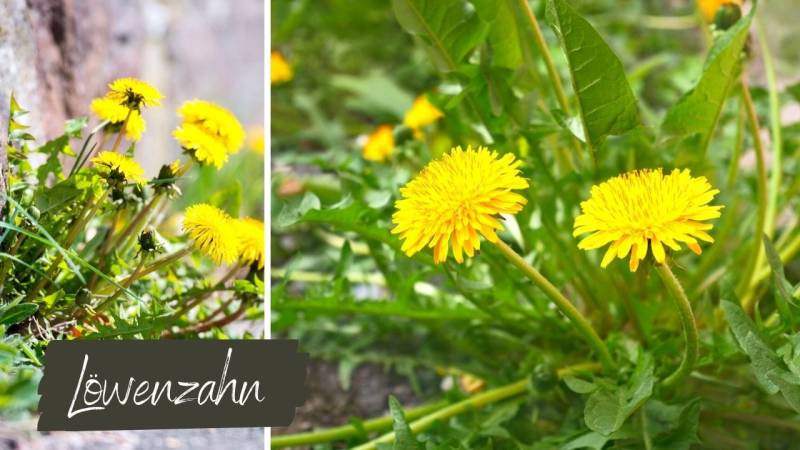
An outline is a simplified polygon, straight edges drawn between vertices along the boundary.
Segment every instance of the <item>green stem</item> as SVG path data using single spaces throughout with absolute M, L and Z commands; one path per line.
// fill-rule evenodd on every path
M 684 356 L 678 368 L 664 380 L 664 386 L 673 386 L 691 373 L 696 363 L 699 352 L 699 344 L 698 333 L 691 305 L 680 283 L 671 270 L 666 262 L 656 265 L 662 279 L 669 290 L 678 309 L 683 326 L 684 335 L 686 343 Z
M 518 268 L 558 306 L 561 311 L 572 323 L 584 337 L 589 344 L 595 349 L 606 372 L 613 373 L 615 369 L 615 364 L 605 344 L 596 332 L 590 323 L 561 292 L 540 273 L 504 242 L 498 239 L 494 244 L 508 260 Z
M 342 440 L 361 435 L 363 431 L 370 433 L 391 427 L 393 421 L 390 415 L 364 421 L 359 428 L 349 425 L 291 435 L 275 436 L 271 439 L 272 448 L 281 448 L 293 446 L 310 445 Z M 408 409 L 403 412 L 407 420 L 412 420 L 449 407 L 450 403 L 445 400 L 435 402 Z M 595 372 L 602 368 L 598 363 L 586 362 L 563 367 L 557 370 L 557 375 L 559 379 L 569 376 Z M 466 400 L 478 398 L 478 394 Z
M 732 193 L 735 186 L 736 179 L 738 175 L 739 165 L 741 154 L 744 144 L 744 131 L 746 114 L 744 100 L 740 98 L 737 115 L 735 141 L 733 155 L 732 153 L 726 184 L 728 192 Z
M 122 138 L 125 132 L 130 118 L 132 114 L 133 110 L 129 109 L 124 121 L 123 121 L 122 125 L 119 130 L 114 144 L 111 150 L 112 153 L 117 151 L 122 141 Z M 102 148 L 98 150 L 102 152 Z
M 132 273 L 132 275 L 122 280 L 119 284 L 124 285 L 158 270 L 175 262 L 191 253 L 192 249 L 191 247 L 186 247 L 172 254 L 166 256 L 152 263 L 138 272 L 135 277 Z M 108 291 L 108 286 L 99 288 L 97 294 L 102 294 Z
M 362 433 L 370 433 L 383 430 L 392 426 L 393 420 L 391 416 L 384 416 L 379 418 L 363 421 L 358 428 L 352 425 L 348 425 L 327 429 L 289 435 L 275 436 L 271 437 L 271 448 L 275 449 L 288 447 L 305 446 L 335 441 L 339 441 L 361 435 Z M 436 402 L 427 404 L 405 410 L 405 415 L 407 420 L 413 420 L 449 405 L 449 401 L 443 400 Z
M 123 291 L 127 290 L 133 283 L 144 265 L 145 259 L 144 255 L 142 255 L 137 265 L 132 273 L 120 286 L 115 293 L 99 304 L 95 310 L 99 312 L 104 309 L 115 301 Z
M 136 237 L 149 220 L 149 214 L 159 202 L 162 194 L 155 194 L 150 200 L 134 217 L 116 239 L 116 243 L 115 246 L 122 249 L 121 254 L 126 254 L 130 247 L 129 238 Z
M 751 288 L 754 280 L 755 270 L 762 257 L 762 238 L 765 230 L 768 198 L 767 197 L 767 176 L 765 162 L 765 150 L 761 141 L 757 114 L 754 106 L 746 80 L 743 77 L 741 85 L 742 96 L 745 106 L 755 149 L 757 168 L 757 217 L 755 233 L 753 235 L 753 246 L 745 267 L 738 290 L 738 294 L 741 299 L 743 309 L 748 313 L 752 312 L 754 301 Z
M 528 391 L 529 381 L 524 379 L 498 388 L 489 390 L 443 408 L 436 411 L 410 423 L 409 426 L 413 433 L 418 433 L 427 429 L 435 423 L 439 421 L 448 419 L 464 412 L 475 409 L 510 398 Z M 378 438 L 356 447 L 352 450 L 375 450 L 378 444 L 394 442 L 395 436 L 394 432 L 390 432 Z
M 554 63 L 550 51 L 538 22 L 527 0 L 519 0 L 521 7 L 525 12 L 528 19 L 535 43 L 543 58 L 557 101 L 566 115 L 571 115 L 571 108 L 563 87 L 562 81 Z M 582 147 L 574 136 L 572 142 L 576 149 L 578 157 L 582 155 Z M 568 161 L 569 166 L 572 167 L 572 162 Z
M 780 104 L 773 60 L 768 44 L 764 27 L 759 15 L 756 19 L 756 28 L 767 82 L 770 116 L 771 142 L 772 150 L 771 155 L 772 159 L 771 174 L 766 212 L 765 232 L 768 237 L 773 238 L 778 195 L 781 184 L 782 174 L 782 160 L 783 150 L 781 129 Z M 756 235 L 758 239 L 760 242 L 760 235 Z

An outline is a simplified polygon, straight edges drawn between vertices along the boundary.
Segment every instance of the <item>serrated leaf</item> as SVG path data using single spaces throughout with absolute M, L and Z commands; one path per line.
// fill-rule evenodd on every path
M 766 257 L 772 272 L 777 296 L 776 300 L 778 304 L 781 315 L 786 315 L 789 317 L 783 317 L 791 323 L 793 319 L 791 311 L 786 305 L 795 304 L 791 294 L 792 286 L 786 279 L 783 266 L 779 256 L 768 236 L 762 235 Z
M 568 5 L 565 0 L 548 0 L 546 11 L 547 20 L 559 38 L 569 66 L 572 85 L 578 101 L 580 116 L 588 141 L 594 149 L 599 148 L 607 136 L 621 134 L 639 126 L 640 120 L 637 103 L 626 77 L 622 63 L 594 28 Z
M 389 396 L 389 402 L 390 414 L 393 421 L 393 428 L 395 435 L 395 440 L 393 450 L 422 450 L 422 446 L 415 438 L 407 422 L 400 403 L 394 396 Z
M 665 136 L 682 137 L 692 134 L 700 134 L 703 151 L 707 147 L 707 143 L 717 124 L 724 102 L 739 74 L 743 58 L 742 52 L 756 7 L 754 6 L 749 15 L 739 21 L 716 40 L 708 56 L 701 76 L 694 88 L 688 92 L 668 111 L 661 128 Z
M 731 329 L 740 347 L 750 358 L 753 371 L 760 385 L 770 394 L 774 394 L 780 391 L 783 396 L 794 409 L 800 412 L 800 377 L 786 368 L 782 359 L 764 341 L 756 329 L 754 324 L 746 315 L 739 305 L 728 301 L 723 301 L 722 306 Z
M 392 4 L 397 20 L 406 31 L 419 37 L 427 47 L 437 68 L 444 72 L 456 71 L 458 66 L 475 47 L 479 43 L 484 39 L 488 30 L 488 25 L 480 20 L 471 4 L 463 0 L 393 0 Z

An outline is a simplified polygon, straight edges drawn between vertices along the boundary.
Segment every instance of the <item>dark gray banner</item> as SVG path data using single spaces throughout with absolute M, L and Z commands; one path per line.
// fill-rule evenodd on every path
M 183 428 L 286 426 L 293 420 L 295 411 L 306 399 L 305 379 L 308 354 L 297 352 L 298 344 L 296 340 L 244 340 L 130 341 L 52 341 L 46 350 L 44 375 L 39 387 L 40 399 L 38 430 L 117 430 Z

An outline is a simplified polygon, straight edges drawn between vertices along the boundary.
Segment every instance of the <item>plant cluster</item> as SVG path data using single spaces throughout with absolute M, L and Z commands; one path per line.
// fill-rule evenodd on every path
M 340 427 L 272 437 L 273 448 L 293 447 L 379 449 L 582 449 L 792 448 L 800 431 L 800 216 L 800 150 L 797 117 L 789 125 L 781 121 L 781 105 L 799 102 L 797 86 L 780 90 L 762 16 L 766 4 L 700 1 L 688 15 L 676 16 L 669 6 L 636 1 L 622 11 L 617 2 L 587 1 L 579 11 L 566 1 L 396 0 L 358 3 L 359 14 L 343 0 L 321 8 L 302 1 L 273 6 L 273 62 L 280 57 L 279 74 L 273 73 L 272 333 L 297 338 L 312 357 L 337 362 L 342 386 L 347 388 L 353 368 L 370 362 L 404 375 L 423 404 L 405 405 L 390 397 L 387 417 L 353 419 Z M 753 86 L 751 67 L 757 64 L 765 71 L 764 87 Z M 681 29 L 681 39 L 663 38 Z
M 87 133 L 87 116 L 67 121 L 63 134 L 37 147 L 23 120 L 26 112 L 11 95 L 7 148 L 9 164 L 0 224 L 0 410 L 7 418 L 35 408 L 44 350 L 53 339 L 145 339 L 205 337 L 226 338 L 225 326 L 245 317 L 261 321 L 263 308 L 264 226 L 259 219 L 237 218 L 241 202 L 241 185 L 235 193 L 208 194 L 206 187 L 193 185 L 208 165 L 219 170 L 243 145 L 246 133 L 231 112 L 209 101 L 189 100 L 179 108 L 180 125 L 173 134 L 186 157 L 161 167 L 157 175 L 149 179 L 136 159 L 136 146 L 146 128 L 145 109 L 159 106 L 163 97 L 157 89 L 137 79 L 125 78 L 110 82 L 106 95 L 91 102 L 91 109 L 101 122 Z M 181 185 L 206 197 L 205 201 L 187 207 L 181 218 L 173 209 L 182 193 Z

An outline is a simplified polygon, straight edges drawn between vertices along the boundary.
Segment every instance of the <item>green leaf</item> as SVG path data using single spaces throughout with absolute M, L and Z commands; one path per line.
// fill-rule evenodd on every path
M 548 0 L 546 14 L 548 22 L 559 38 L 568 63 L 574 92 L 577 97 L 580 115 L 588 142 L 595 149 L 599 148 L 607 136 L 621 134 L 641 125 L 637 103 L 626 77 L 622 63 L 593 27 L 567 4 L 565 0 Z
M 393 428 L 395 435 L 394 450 L 422 450 L 422 446 L 415 438 L 407 422 L 400 403 L 394 396 L 389 396 L 389 402 L 390 414 L 393 420 Z
M 754 324 L 747 316 L 738 304 L 728 301 L 723 301 L 722 306 L 731 329 L 741 349 L 749 356 L 754 374 L 762 387 L 771 394 L 781 393 L 791 407 L 800 413 L 800 377 L 788 369 L 779 355 L 767 345 L 757 331 Z
M 275 225 L 280 228 L 285 228 L 293 225 L 300 221 L 304 214 L 312 210 L 318 210 L 322 207 L 319 198 L 311 192 L 306 192 L 303 197 L 299 202 L 293 204 L 291 203 L 285 205 L 278 215 L 277 219 L 275 221 Z
M 738 22 L 717 39 L 708 56 L 701 76 L 694 88 L 687 93 L 668 111 L 661 128 L 666 136 L 683 137 L 692 134 L 699 134 L 703 143 L 701 148 L 705 151 L 720 116 L 725 100 L 738 77 L 743 59 L 742 51 L 747 39 L 749 29 L 755 9 L 755 4 L 750 14 Z
M 461 63 L 477 44 L 483 41 L 488 31 L 488 25 L 480 20 L 471 4 L 463 0 L 393 0 L 392 4 L 397 20 L 406 31 L 419 37 L 425 45 L 438 69 L 444 72 L 455 71 Z
M 383 114 L 392 116 L 396 119 L 401 119 L 406 111 L 411 107 L 414 98 L 403 89 L 391 78 L 384 73 L 377 71 L 372 71 L 368 75 L 359 77 L 348 75 L 334 75 L 331 79 L 331 86 L 353 93 L 353 97 L 347 99 L 347 105 L 357 110 L 370 114 Z
M 53 187 L 36 193 L 34 200 L 36 206 L 42 214 L 61 207 L 67 204 L 77 198 L 81 194 L 81 190 L 76 187 L 72 179 L 68 179 L 55 184 Z
M 33 303 L 22 303 L 9 306 L 0 310 L 0 325 L 4 325 L 6 326 L 15 324 L 20 322 L 33 315 L 38 309 L 38 305 Z
M 521 29 L 520 24 L 517 19 L 526 13 L 519 8 L 519 1 L 513 0 L 474 0 L 472 1 L 481 20 L 489 24 L 487 41 L 491 50 L 491 60 L 493 66 L 515 69 L 523 62 L 523 49 L 527 46 L 533 46 L 533 43 L 527 42 L 525 30 Z
M 583 380 L 572 376 L 566 376 L 563 380 L 567 387 L 574 392 L 581 394 L 586 394 L 591 393 L 597 390 L 597 385 L 588 381 Z
M 593 393 L 588 399 L 585 406 L 584 415 L 584 419 L 588 428 L 604 435 L 609 435 L 621 427 L 624 422 L 625 418 L 624 410 L 625 406 L 625 400 L 623 397 L 623 393 L 620 389 L 612 388 L 601 388 Z
M 776 303 L 780 313 L 784 320 L 789 324 L 794 322 L 793 314 L 788 305 L 794 305 L 794 300 L 791 293 L 792 289 L 792 285 L 786 280 L 783 266 L 779 256 L 772 243 L 767 235 L 763 235 L 763 240 L 766 256 L 772 272 L 775 285 L 776 295 Z

